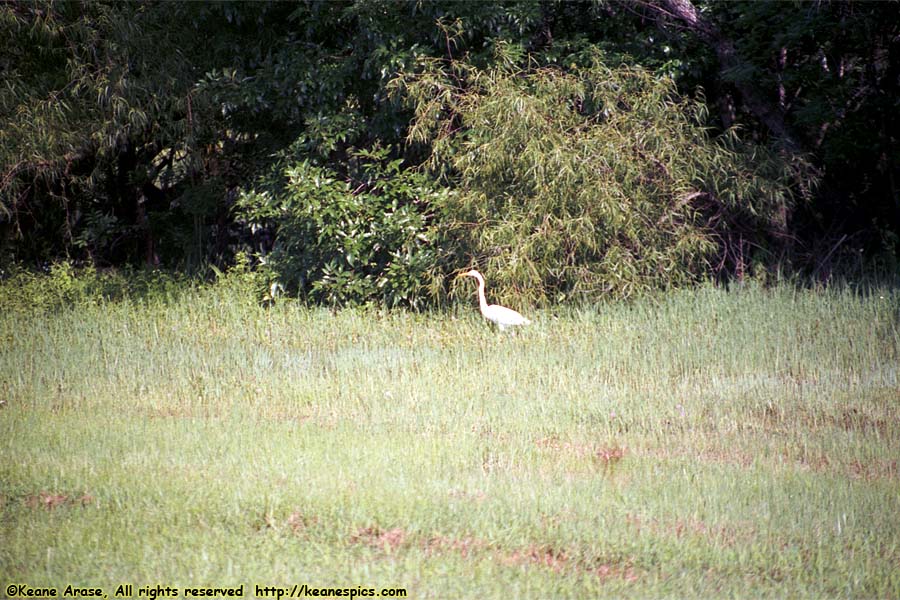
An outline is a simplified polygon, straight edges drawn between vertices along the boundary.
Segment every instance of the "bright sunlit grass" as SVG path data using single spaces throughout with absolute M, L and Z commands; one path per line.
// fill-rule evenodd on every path
M 511 335 L 492 332 L 471 305 L 440 315 L 354 310 L 333 312 L 285 303 L 264 309 L 208 288 L 172 301 L 125 301 L 45 314 L 6 314 L 0 319 L 0 520 L 0 582 L 62 587 L 68 583 L 103 586 L 111 598 L 115 585 L 246 585 L 307 585 L 319 587 L 407 588 L 408 598 L 658 596 L 900 597 L 900 381 L 900 295 L 889 289 L 871 294 L 752 287 L 729 292 L 708 287 L 635 303 L 529 314 L 534 324 Z

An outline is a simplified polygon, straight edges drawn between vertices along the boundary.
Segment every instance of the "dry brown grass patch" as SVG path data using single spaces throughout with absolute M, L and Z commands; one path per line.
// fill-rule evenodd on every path
M 389 554 L 406 543 L 409 536 L 402 528 L 397 527 L 389 530 L 385 530 L 377 526 L 372 526 L 360 529 L 351 536 L 350 540 L 352 544 L 360 544 L 379 549 Z
M 539 439 L 535 443 L 539 448 L 576 457 L 580 459 L 587 458 L 605 470 L 610 470 L 614 467 L 625 457 L 628 452 L 627 446 L 615 444 L 604 445 L 592 442 L 579 442 L 561 441 L 556 435 Z
M 853 479 L 869 481 L 880 479 L 896 480 L 900 475 L 900 464 L 897 460 L 875 459 L 866 461 L 858 459 L 854 459 L 846 463 L 838 462 L 826 455 L 806 456 L 793 457 L 786 453 L 783 459 L 790 461 L 804 469 L 817 473 L 837 473 Z
M 621 579 L 629 583 L 637 582 L 639 578 L 635 568 L 629 564 L 602 564 L 589 570 L 589 571 L 603 581 L 614 579 Z
M 385 529 L 375 525 L 359 529 L 350 536 L 350 543 L 369 547 L 391 554 L 403 547 L 417 547 L 430 556 L 456 552 L 464 559 L 489 559 L 507 567 L 529 568 L 534 567 L 546 569 L 558 574 L 579 575 L 591 575 L 603 580 L 620 579 L 629 583 L 636 582 L 639 578 L 638 572 L 630 561 L 614 562 L 578 558 L 578 552 L 545 544 L 533 543 L 524 548 L 514 549 L 505 548 L 471 536 L 455 537 L 438 534 L 416 541 L 414 536 L 401 527 Z
M 795 430 L 798 426 L 810 431 L 818 431 L 824 429 L 837 429 L 849 432 L 857 432 L 865 434 L 875 434 L 885 437 L 896 431 L 898 420 L 895 410 L 886 409 L 869 411 L 854 406 L 836 407 L 829 410 L 824 410 L 801 405 L 781 406 L 768 404 L 751 412 L 751 420 L 760 422 L 764 430 L 779 432 Z
M 425 551 L 430 554 L 449 551 L 458 552 L 464 559 L 472 554 L 483 551 L 489 546 L 486 542 L 471 537 L 459 538 L 455 538 L 439 535 L 435 535 L 428 539 L 424 544 Z
M 563 550 L 555 549 L 549 546 L 544 546 L 532 545 L 525 549 L 499 555 L 499 561 L 503 564 L 510 566 L 521 565 L 536 565 L 548 568 L 555 572 L 559 573 L 567 569 L 570 564 L 570 559 L 567 553 Z
M 86 493 L 76 498 L 63 494 L 55 494 L 50 492 L 42 491 L 37 494 L 29 495 L 25 499 L 25 504 L 30 508 L 43 508 L 49 511 L 62 506 L 86 506 L 94 502 L 94 497 Z

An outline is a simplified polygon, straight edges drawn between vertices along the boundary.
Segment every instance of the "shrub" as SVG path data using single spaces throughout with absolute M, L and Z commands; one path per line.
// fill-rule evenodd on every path
M 21 314 L 43 314 L 72 307 L 76 308 L 129 298 L 167 301 L 177 297 L 195 284 L 185 276 L 157 270 L 126 268 L 98 270 L 92 266 L 76 267 L 72 262 L 49 263 L 43 271 L 28 270 L 18 267 L 0 271 L 0 311 Z
M 704 126 L 706 111 L 703 103 L 678 96 L 672 81 L 635 66 L 607 67 L 601 55 L 592 56 L 587 66 L 568 71 L 558 68 L 521 67 L 517 52 L 507 52 L 485 70 L 464 62 L 422 58 L 415 73 L 404 74 L 391 82 L 394 95 L 404 98 L 415 112 L 407 141 L 430 149 L 429 168 L 457 191 L 443 196 L 441 231 L 448 257 L 456 254 L 490 274 L 496 300 L 538 303 L 630 296 L 646 290 L 685 285 L 709 275 L 734 259 L 729 233 L 746 230 L 748 238 L 759 249 L 783 228 L 784 214 L 795 196 L 790 184 L 796 168 L 765 149 L 740 143 L 734 131 L 713 140 Z
M 389 148 L 352 153 L 349 173 L 342 178 L 335 170 L 313 164 L 309 159 L 290 162 L 281 166 L 273 176 L 256 188 L 242 193 L 237 208 L 240 217 L 252 228 L 270 228 L 275 230 L 275 241 L 270 253 L 261 257 L 284 288 L 312 302 L 339 305 L 379 302 L 389 306 L 403 305 L 419 309 L 431 296 L 437 255 L 433 239 L 432 204 L 442 195 L 423 174 L 401 168 L 402 159 L 389 160 Z

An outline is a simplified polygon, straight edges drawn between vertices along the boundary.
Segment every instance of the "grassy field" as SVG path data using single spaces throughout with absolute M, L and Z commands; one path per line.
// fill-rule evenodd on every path
M 253 597 L 256 585 L 406 590 L 408 598 L 693 597 L 900 598 L 900 292 L 807 291 L 786 287 L 726 291 L 709 287 L 630 304 L 531 313 L 534 325 L 511 336 L 490 331 L 472 304 L 442 315 L 350 310 L 335 313 L 284 303 L 265 310 L 209 288 L 166 302 L 128 300 L 45 314 L 9 313 L 0 316 L 0 593 L 12 582 L 60 590 L 67 584 L 101 586 L 111 599 L 118 584 L 183 587 L 244 585 L 244 595 Z

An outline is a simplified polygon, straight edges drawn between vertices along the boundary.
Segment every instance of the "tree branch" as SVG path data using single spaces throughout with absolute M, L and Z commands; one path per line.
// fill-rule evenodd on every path
M 672 19 L 694 33 L 714 50 L 718 59 L 720 76 L 741 66 L 743 62 L 738 53 L 732 40 L 726 37 L 716 25 L 704 17 L 696 8 L 690 0 L 634 0 L 635 3 L 644 7 L 657 17 L 658 26 L 663 27 Z M 784 114 L 776 104 L 765 99 L 750 82 L 735 81 L 733 83 L 746 107 L 788 151 L 796 152 L 800 151 L 800 145 L 785 121 Z

